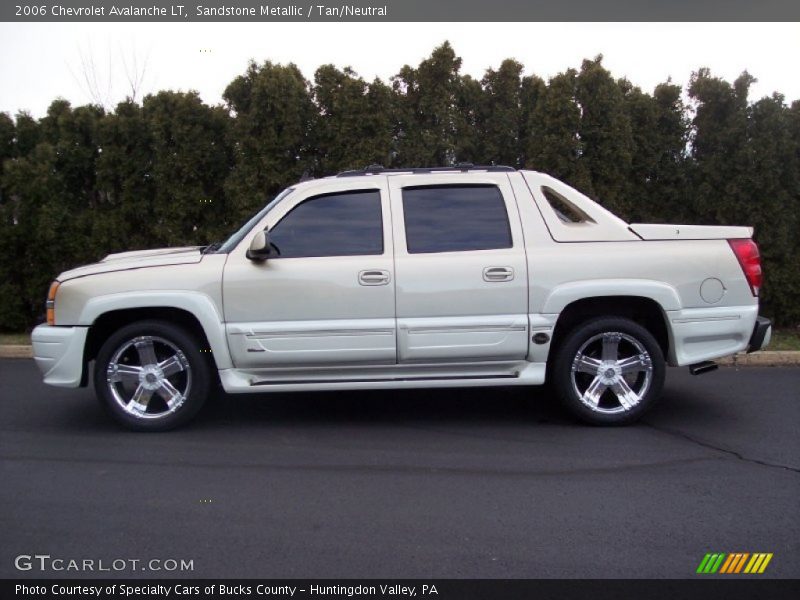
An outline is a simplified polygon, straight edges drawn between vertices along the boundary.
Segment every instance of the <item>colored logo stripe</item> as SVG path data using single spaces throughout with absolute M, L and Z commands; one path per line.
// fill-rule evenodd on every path
M 704 558 L 701 562 L 697 570 L 697 573 L 716 573 L 726 556 L 724 553 L 714 553 L 712 554 L 706 554 Z
M 765 572 L 767 566 L 773 557 L 773 553 L 707 553 L 702 560 L 697 569 L 697 574 L 737 574 L 741 573 L 750 574 L 760 574 Z
M 749 556 L 749 553 L 731 553 L 719 573 L 727 573 L 727 574 L 740 572 L 746 561 Z
M 720 573 L 726 573 L 730 572 L 732 565 L 736 562 L 737 556 L 736 554 L 729 554 L 727 558 L 720 569 Z
M 747 573 L 763 573 L 771 560 L 773 555 L 772 553 L 759 553 L 754 555 L 743 572 Z

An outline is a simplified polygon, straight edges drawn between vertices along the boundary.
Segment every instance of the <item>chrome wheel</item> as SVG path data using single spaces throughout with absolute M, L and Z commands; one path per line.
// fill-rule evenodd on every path
M 179 347 L 163 338 L 150 335 L 144 335 L 133 338 L 122 344 L 112 355 L 106 370 L 106 383 L 113 399 L 126 414 L 141 419 L 158 419 L 174 413 L 184 404 L 191 390 L 192 372 L 189 361 Z
M 642 343 L 630 335 L 619 332 L 604 332 L 588 339 L 579 349 L 573 359 L 571 369 L 571 383 L 581 403 L 593 412 L 612 415 L 629 411 L 638 405 L 648 392 L 653 376 L 653 363 L 650 355 Z

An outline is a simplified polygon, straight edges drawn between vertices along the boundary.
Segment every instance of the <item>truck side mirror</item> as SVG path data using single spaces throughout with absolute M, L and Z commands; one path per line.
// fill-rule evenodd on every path
M 263 261 L 276 254 L 277 254 L 276 249 L 270 241 L 268 232 L 266 229 L 256 233 L 251 242 L 246 254 L 247 258 L 254 261 Z

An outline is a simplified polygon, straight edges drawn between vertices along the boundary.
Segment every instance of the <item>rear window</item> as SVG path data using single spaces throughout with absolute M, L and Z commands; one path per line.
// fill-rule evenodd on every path
M 407 251 L 412 254 L 499 249 L 513 247 L 508 217 L 503 197 L 498 187 L 493 185 L 438 185 L 430 186 L 407 187 L 403 189 L 402 195 L 407 247 Z

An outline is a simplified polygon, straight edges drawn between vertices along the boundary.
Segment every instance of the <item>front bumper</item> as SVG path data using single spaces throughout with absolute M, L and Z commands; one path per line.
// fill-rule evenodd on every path
M 34 329 L 31 336 L 34 360 L 44 376 L 44 382 L 50 385 L 73 388 L 78 387 L 81 383 L 84 365 L 84 349 L 89 327 L 61 327 L 42 324 Z
M 749 343 L 747 352 L 749 353 L 757 351 L 767 347 L 771 339 L 772 326 L 770 320 L 764 317 L 759 316 L 756 321 Z

